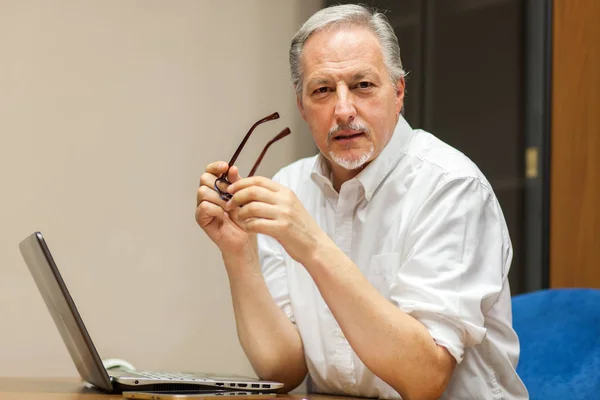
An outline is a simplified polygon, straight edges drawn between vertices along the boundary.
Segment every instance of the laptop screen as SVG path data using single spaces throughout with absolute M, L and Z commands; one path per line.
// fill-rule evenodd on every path
M 23 240 L 19 245 L 21 253 L 30 271 L 69 352 L 81 377 L 86 381 L 100 388 L 111 391 L 112 385 L 109 377 L 71 297 L 41 233 L 36 232 Z

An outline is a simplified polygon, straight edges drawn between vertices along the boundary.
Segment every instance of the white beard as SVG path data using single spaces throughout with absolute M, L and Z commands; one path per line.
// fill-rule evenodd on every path
M 355 170 L 361 168 L 369 159 L 372 155 L 374 151 L 374 145 L 371 141 L 369 149 L 357 158 L 353 157 L 344 157 L 336 154 L 330 150 L 329 155 L 334 162 L 338 165 L 347 170 Z

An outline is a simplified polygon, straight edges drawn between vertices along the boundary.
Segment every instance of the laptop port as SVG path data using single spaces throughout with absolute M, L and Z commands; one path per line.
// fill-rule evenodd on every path
M 247 384 L 243 383 L 239 383 L 238 386 L 239 387 L 247 387 Z
M 269 384 L 262 384 L 262 388 L 269 388 L 272 386 Z
M 251 387 L 254 388 L 260 388 L 260 385 L 258 384 L 251 384 Z
M 217 381 L 216 386 L 224 386 L 224 383 L 222 382 L 218 382 Z

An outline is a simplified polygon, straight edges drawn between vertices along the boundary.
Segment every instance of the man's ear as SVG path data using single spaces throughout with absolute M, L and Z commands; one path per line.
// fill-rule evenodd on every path
M 301 114 L 302 118 L 306 121 L 307 121 L 305 112 L 302 101 L 302 95 L 297 93 L 296 98 L 297 102 L 297 106 Z
M 396 108 L 397 114 L 399 114 L 403 108 L 404 104 L 405 84 L 405 80 L 403 76 L 402 78 L 398 79 L 395 86 L 396 94 Z

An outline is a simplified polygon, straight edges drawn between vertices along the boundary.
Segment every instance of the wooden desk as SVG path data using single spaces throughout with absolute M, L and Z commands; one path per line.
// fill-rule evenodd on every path
M 109 394 L 105 394 L 84 384 L 81 380 L 75 379 L 53 378 L 0 378 L 0 400 L 32 400 L 37 399 L 60 400 L 123 400 L 122 395 Z M 278 395 L 277 397 L 283 400 L 342 400 L 347 398 L 336 396 L 312 395 L 292 394 L 294 395 Z

